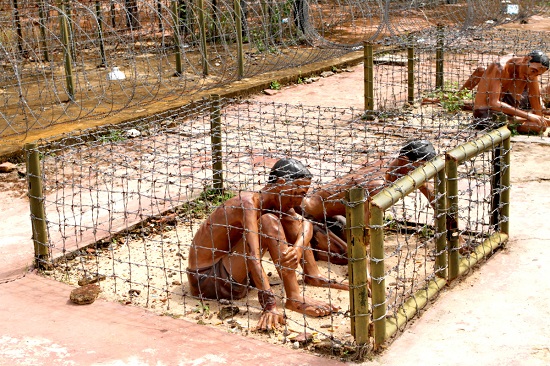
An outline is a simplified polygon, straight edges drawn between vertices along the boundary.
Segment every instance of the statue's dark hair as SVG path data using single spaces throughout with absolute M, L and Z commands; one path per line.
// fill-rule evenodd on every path
M 427 140 L 412 140 L 407 142 L 400 151 L 399 155 L 407 157 L 410 161 L 414 162 L 421 161 L 428 161 L 435 158 L 436 154 L 435 150 L 432 144 Z
M 528 55 L 530 58 L 529 62 L 539 63 L 543 66 L 547 68 L 549 68 L 550 63 L 549 58 L 545 53 L 540 50 L 535 50 L 531 52 Z
M 269 175 L 268 183 L 275 183 L 278 178 L 282 178 L 288 181 L 293 180 L 305 178 L 306 179 L 311 179 L 312 175 L 306 167 L 299 161 L 295 159 L 291 158 L 283 158 L 276 162 L 272 168 Z

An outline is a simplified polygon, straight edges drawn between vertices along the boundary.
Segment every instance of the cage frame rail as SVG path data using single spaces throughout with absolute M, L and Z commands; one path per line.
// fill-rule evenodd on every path
M 370 258 L 366 272 L 371 274 L 371 297 L 372 324 L 369 329 L 374 339 L 374 350 L 378 349 L 412 318 L 420 310 L 444 288 L 458 278 L 465 274 L 478 263 L 507 242 L 509 237 L 510 171 L 510 144 L 511 132 L 506 125 L 488 133 L 472 141 L 466 142 L 417 168 L 408 175 L 401 178 L 365 202 L 361 202 L 356 206 L 369 205 L 369 214 L 365 242 L 370 244 Z M 430 179 L 434 179 L 436 191 L 436 246 L 435 277 L 400 306 L 396 316 L 387 316 L 385 292 L 384 241 L 384 212 Z M 495 176 L 491 183 L 492 196 L 498 190 L 498 202 L 492 204 L 497 208 L 500 221 L 494 228 L 495 232 L 484 240 L 467 258 L 459 258 L 459 238 L 457 224 L 447 232 L 448 219 L 458 223 L 458 165 L 489 151 L 495 152 L 492 167 Z M 366 315 L 353 313 L 351 317 L 352 321 L 352 334 L 361 335 L 357 342 L 360 347 L 367 337 L 362 334 L 353 320 Z M 361 283 L 351 283 L 358 276 L 356 266 L 350 266 L 350 288 L 361 288 Z M 349 213 L 348 230 L 351 222 L 358 222 L 353 217 L 355 212 L 362 212 L 362 208 L 348 208 Z M 357 312 L 357 307 L 351 307 L 352 311 Z M 353 262 L 362 258 L 350 258 Z

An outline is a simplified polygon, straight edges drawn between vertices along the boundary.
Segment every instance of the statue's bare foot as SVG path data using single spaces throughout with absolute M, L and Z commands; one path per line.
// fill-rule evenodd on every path
M 304 296 L 301 300 L 293 299 L 287 299 L 285 306 L 285 308 L 310 316 L 315 317 L 320 317 L 328 315 L 339 310 L 337 306 L 328 304 L 324 302 L 312 299 Z
M 347 282 L 340 283 L 333 279 L 329 279 L 321 276 L 314 276 L 304 275 L 304 282 L 308 285 L 319 287 L 324 287 L 334 289 L 345 290 L 349 290 L 349 286 Z

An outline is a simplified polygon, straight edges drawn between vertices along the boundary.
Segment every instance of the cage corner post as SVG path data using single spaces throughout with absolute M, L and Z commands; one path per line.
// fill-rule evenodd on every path
M 452 281 L 459 276 L 459 244 L 458 221 L 458 215 L 459 211 L 458 204 L 458 161 L 451 154 L 447 153 L 445 161 L 446 187 L 447 196 L 446 205 L 448 211 L 446 219 L 451 221 L 447 224 L 449 232 L 448 233 L 448 282 Z
M 350 301 L 351 325 L 351 333 L 354 337 L 358 347 L 362 347 L 369 344 L 369 319 L 370 317 L 368 303 L 368 274 L 367 251 L 367 238 L 365 234 L 365 193 L 363 188 L 352 188 L 346 194 L 347 203 L 346 212 L 348 239 L 348 262 Z
M 380 349 L 387 338 L 386 314 L 387 310 L 386 305 L 385 264 L 384 259 L 385 255 L 384 250 L 384 215 L 385 209 L 371 201 L 369 204 L 369 228 L 370 260 L 371 278 L 372 308 L 374 328 L 374 349 Z
M 501 231 L 508 236 L 510 235 L 509 229 L 510 221 L 510 195 L 511 185 L 510 181 L 511 177 L 510 175 L 511 153 L 511 134 L 504 139 L 502 144 L 503 148 L 503 153 L 502 157 L 503 161 L 502 174 L 502 178 L 501 182 L 502 186 L 501 203 L 502 204 L 501 211 L 502 222 L 501 225 Z
M 504 205 L 502 195 L 505 189 L 506 189 L 503 181 L 506 167 L 508 167 L 505 162 L 505 151 L 504 142 L 507 138 L 503 138 L 502 141 L 497 143 L 492 149 L 493 153 L 492 166 L 493 172 L 491 182 L 491 224 L 495 229 L 497 231 L 502 231 L 503 215 L 502 217 Z M 493 120 L 497 125 L 504 126 L 507 124 L 507 116 L 503 113 L 499 113 L 494 116 Z
M 42 177 L 40 166 L 40 159 L 36 143 L 26 143 L 24 150 L 25 150 L 28 186 L 28 194 L 30 209 L 32 233 L 32 239 L 34 244 L 35 266 L 39 268 L 43 267 L 43 264 L 51 259 L 49 250 L 48 241 L 47 225 L 44 204 Z
M 435 177 L 436 181 L 436 189 L 437 193 L 436 204 L 436 226 L 437 230 L 436 249 L 436 260 L 435 267 L 436 265 L 435 273 L 440 278 L 447 279 L 448 274 L 447 251 L 448 251 L 447 244 L 447 231 L 448 225 L 447 221 L 446 190 L 446 180 L 445 169 L 440 169 Z

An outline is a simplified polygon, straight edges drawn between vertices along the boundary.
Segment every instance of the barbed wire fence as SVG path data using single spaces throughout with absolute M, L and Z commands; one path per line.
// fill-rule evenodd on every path
M 397 318 L 410 298 L 449 268 L 438 259 L 450 252 L 435 246 L 439 237 L 447 238 L 447 227 L 437 229 L 437 206 L 414 188 L 406 199 L 388 209 L 383 218 L 384 244 L 382 257 L 384 285 L 381 303 L 375 298 L 374 289 L 378 278 L 373 274 L 373 296 L 365 313 L 356 313 L 348 291 L 314 287 L 308 284 L 308 274 L 300 267 L 294 271 L 302 293 L 337 310 L 324 317 L 311 317 L 285 308 L 286 292 L 278 273 L 281 268 L 268 256 L 264 256 L 262 264 L 274 293 L 279 310 L 284 313 L 286 324 L 278 333 L 254 332 L 262 309 L 253 285 L 244 298 L 217 301 L 198 298 L 191 294 L 187 277 L 193 236 L 210 212 L 229 197 L 260 190 L 266 183 L 270 169 L 279 158 L 291 157 L 303 162 L 312 173 L 312 192 L 327 186 L 343 191 L 338 182 L 349 173 L 359 172 L 364 183 L 380 180 L 405 143 L 420 136 L 431 141 L 439 155 L 487 133 L 465 125 L 451 113 L 428 114 L 408 111 L 405 118 L 394 118 L 382 112 L 366 124 L 364 111 L 339 108 L 298 106 L 214 98 L 201 104 L 136 122 L 71 134 L 29 147 L 28 154 L 40 157 L 45 219 L 34 217 L 35 229 L 42 223 L 48 229 L 44 241 L 36 245 L 43 250 L 36 258 L 47 275 L 76 286 L 100 280 L 102 297 L 125 304 L 143 306 L 161 314 L 181 318 L 295 348 L 306 347 L 311 351 L 340 357 L 363 356 L 357 345 L 372 345 L 372 334 L 359 343 L 353 320 L 371 318 L 375 327 L 382 320 Z M 472 161 L 460 163 L 458 181 L 457 229 L 462 240 L 454 250 L 466 259 L 489 237 L 496 232 L 504 216 L 491 224 L 487 221 L 495 207 L 490 205 L 494 158 L 491 145 L 486 152 L 479 151 Z M 351 280 L 350 266 L 317 260 L 320 272 L 334 283 L 341 284 Z M 342 203 L 342 197 L 326 199 L 323 204 Z M 221 141 L 211 141 L 214 130 L 221 131 Z M 222 173 L 224 193 L 215 191 Z M 314 246 L 308 249 L 318 258 L 323 251 Z M 374 316 L 381 306 L 385 306 L 384 317 Z M 421 170 L 420 174 L 428 181 L 434 177 Z M 352 289 L 366 289 L 350 282 Z M 215 157 L 221 157 L 221 164 L 217 166 Z M 353 261 L 366 260 L 366 255 Z M 394 321 L 401 328 L 403 321 Z
M 3 70 L 1 82 L 2 106 L 0 132 L 2 136 L 15 136 L 59 123 L 105 117 L 132 108 L 138 111 L 148 104 L 160 101 L 175 101 L 244 77 L 250 77 L 271 71 L 297 67 L 341 56 L 362 47 L 364 41 L 374 41 L 381 45 L 399 46 L 404 35 L 431 32 L 440 24 L 457 33 L 468 33 L 508 21 L 514 21 L 547 10 L 547 1 L 514 1 L 518 11 L 506 11 L 500 1 L 369 1 L 353 2 L 279 1 L 191 2 L 182 0 L 174 1 L 41 1 L 37 2 L 2 0 L 0 4 L 0 64 Z M 447 42 L 452 44 L 456 37 L 446 37 Z

